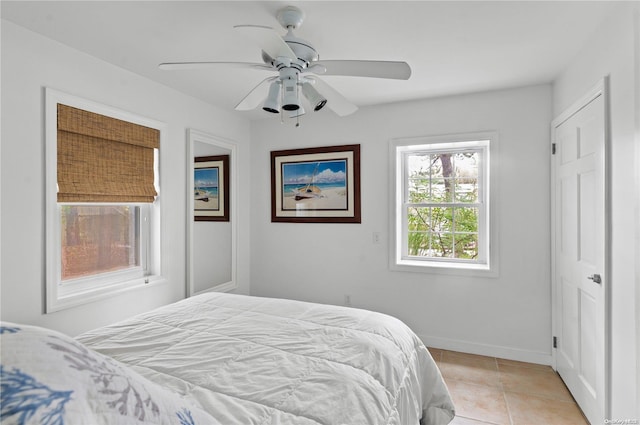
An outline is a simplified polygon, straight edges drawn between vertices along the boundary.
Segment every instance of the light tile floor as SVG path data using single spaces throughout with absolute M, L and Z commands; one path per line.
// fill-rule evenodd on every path
M 564 384 L 555 371 L 548 366 L 533 364 L 431 348 L 428 348 L 440 369 L 451 394 L 456 408 L 456 416 L 451 425 L 589 425 Z

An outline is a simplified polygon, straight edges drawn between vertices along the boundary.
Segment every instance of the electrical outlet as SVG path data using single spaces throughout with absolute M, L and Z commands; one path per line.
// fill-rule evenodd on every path
M 372 236 L 372 240 L 373 244 L 379 244 L 380 242 L 380 232 L 373 232 Z
M 351 306 L 351 299 L 350 295 L 346 294 L 345 293 L 344 300 L 344 305 L 347 306 Z

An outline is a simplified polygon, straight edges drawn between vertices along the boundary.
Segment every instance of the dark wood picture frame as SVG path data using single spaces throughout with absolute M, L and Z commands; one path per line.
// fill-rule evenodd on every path
M 322 223 L 361 223 L 360 155 L 360 144 L 271 151 L 271 222 Z
M 194 185 L 193 189 L 194 203 L 194 221 L 229 221 L 230 203 L 230 184 L 229 155 L 219 155 L 215 156 L 194 157 Z

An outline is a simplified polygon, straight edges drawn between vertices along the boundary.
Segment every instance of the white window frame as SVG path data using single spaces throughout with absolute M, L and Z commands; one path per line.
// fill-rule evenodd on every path
M 390 170 L 390 194 L 391 240 L 389 253 L 390 269 L 396 271 L 402 271 L 471 276 L 498 277 L 497 232 L 495 208 L 497 197 L 497 189 L 495 160 L 498 143 L 498 136 L 496 132 L 469 133 L 392 139 L 389 144 Z M 406 212 L 407 208 L 405 191 L 407 176 L 405 168 L 405 159 L 408 153 L 431 151 L 430 153 L 463 151 L 471 148 L 482 150 L 483 159 L 479 168 L 479 203 L 482 204 L 478 222 L 479 256 L 476 261 L 446 258 L 418 258 L 407 255 L 407 244 L 408 232 Z
M 154 184 L 158 193 L 155 201 L 149 204 L 127 203 L 57 203 L 57 103 L 62 104 L 159 130 L 161 147 L 167 136 L 167 127 L 164 123 L 54 90 L 46 87 L 45 92 L 45 164 L 46 180 L 45 184 L 46 198 L 45 212 L 46 258 L 46 314 L 92 302 L 143 287 L 150 287 L 167 282 L 163 277 L 161 240 L 161 210 L 159 152 L 155 149 L 154 168 Z M 61 205 L 128 205 L 140 207 L 140 267 L 69 280 L 61 285 Z

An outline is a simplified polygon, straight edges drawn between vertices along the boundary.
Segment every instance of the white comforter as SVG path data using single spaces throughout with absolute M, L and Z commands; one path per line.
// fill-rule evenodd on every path
M 363 310 L 284 300 L 215 293 L 190 298 L 117 324 L 80 335 L 77 339 L 92 349 L 121 361 L 145 377 L 184 395 L 225 425 L 274 424 L 396 425 L 431 424 L 447 424 L 453 417 L 453 405 L 440 373 L 428 352 L 414 333 L 400 321 L 390 316 Z

